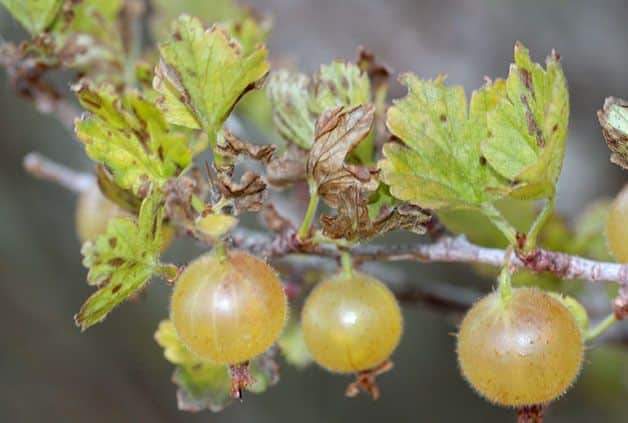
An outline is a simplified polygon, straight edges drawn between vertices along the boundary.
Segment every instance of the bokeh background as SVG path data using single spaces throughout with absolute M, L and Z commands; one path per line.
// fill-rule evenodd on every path
M 74 230 L 75 195 L 57 186 L 30 177 L 22 169 L 21 158 L 34 149 L 77 169 L 89 168 L 82 149 L 53 118 L 38 114 L 26 101 L 16 98 L 7 84 L 6 74 L 0 72 L 0 389 L 0 421 L 9 422 L 291 422 L 375 422 L 391 420 L 398 422 L 513 422 L 513 411 L 497 409 L 478 398 L 459 376 L 454 349 L 455 320 L 418 304 L 405 309 L 406 326 L 403 341 L 395 354 L 396 370 L 380 379 L 383 396 L 377 403 L 367 398 L 345 399 L 342 394 L 348 378 L 328 374 L 313 366 L 302 372 L 283 365 L 280 383 L 262 396 L 248 395 L 243 404 L 233 405 L 218 415 L 181 413 L 176 409 L 175 386 L 169 382 L 172 370 L 152 336 L 158 322 L 167 315 L 168 289 L 160 282 L 153 283 L 141 302 L 121 306 L 106 321 L 81 335 L 71 317 L 89 293 Z M 421 1 L 403 0 L 257 0 L 249 2 L 258 10 L 273 17 L 274 25 L 269 46 L 274 61 L 287 59 L 308 73 L 332 59 L 354 58 L 357 45 L 365 45 L 396 72 L 411 71 L 428 78 L 447 72 L 450 83 L 463 84 L 468 92 L 482 84 L 483 75 L 505 76 L 516 39 L 525 43 L 539 62 L 553 47 L 561 54 L 571 93 L 571 119 L 566 160 L 559 186 L 558 209 L 570 218 L 593 198 L 614 195 L 626 181 L 626 174 L 610 164 L 595 114 L 607 95 L 628 96 L 628 7 L 624 1 L 512 0 Z M 548 422 L 626 422 L 628 411 L 628 346 L 589 355 L 581 381 L 571 393 L 548 410 Z M 455 283 L 487 290 L 491 282 L 480 283 L 464 266 L 414 265 L 411 273 L 418 283 Z M 0 32 L 5 39 L 18 39 L 24 34 L 3 8 L 0 12 Z M 196 246 L 178 240 L 168 253 L 175 261 L 190 259 Z M 404 95 L 401 87 L 393 83 L 392 97 Z

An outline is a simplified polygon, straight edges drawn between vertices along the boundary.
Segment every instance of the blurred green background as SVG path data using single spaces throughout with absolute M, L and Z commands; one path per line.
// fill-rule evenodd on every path
M 197 421 L 236 422 L 376 422 L 393 419 L 397 422 L 493 422 L 514 421 L 513 411 L 497 409 L 477 397 L 459 376 L 454 349 L 455 321 L 418 305 L 405 308 L 406 327 L 402 342 L 394 357 L 396 371 L 381 377 L 382 398 L 376 403 L 367 398 L 345 399 L 342 394 L 348 379 L 323 372 L 313 366 L 302 372 L 282 365 L 280 383 L 261 396 L 251 395 L 219 414 L 187 414 L 176 411 L 175 386 L 169 382 L 172 369 L 152 337 L 158 322 L 167 315 L 168 290 L 164 283 L 154 282 L 140 302 L 122 305 L 102 324 L 81 335 L 71 318 L 91 290 L 84 282 L 85 275 L 74 230 L 74 195 L 57 186 L 31 178 L 22 170 L 21 158 L 33 149 L 80 170 L 90 166 L 81 148 L 53 118 L 38 114 L 28 103 L 15 97 L 7 85 L 5 72 L 0 72 L 0 325 L 3 341 L 0 351 L 0 422 L 193 422 Z M 565 168 L 559 184 L 558 209 L 570 218 L 595 197 L 614 195 L 626 181 L 626 174 L 610 164 L 595 114 L 607 95 L 628 97 L 628 6 L 622 1 L 471 0 L 467 1 L 256 0 L 250 4 L 274 19 L 269 47 L 273 61 L 290 61 L 305 71 L 314 71 L 319 64 L 342 58 L 353 59 L 357 45 L 366 46 L 397 72 L 411 71 L 428 78 L 447 72 L 450 83 L 463 84 L 468 92 L 482 84 L 482 76 L 506 76 L 515 40 L 525 42 L 538 62 L 554 47 L 561 55 L 570 87 L 572 111 Z M 628 346 L 602 349 L 588 355 L 582 378 L 574 390 L 547 411 L 548 422 L 626 422 L 628 410 Z M 443 281 L 489 290 L 490 281 L 480 281 L 466 266 L 414 265 L 403 269 L 419 282 L 428 284 Z M 0 34 L 13 41 L 23 35 L 17 23 L 0 10 Z M 178 240 L 167 254 L 180 262 L 194 256 L 197 246 Z M 390 91 L 394 98 L 404 94 L 396 82 Z

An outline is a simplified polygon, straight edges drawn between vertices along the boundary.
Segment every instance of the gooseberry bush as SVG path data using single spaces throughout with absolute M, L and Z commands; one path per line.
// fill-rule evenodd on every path
M 82 331 L 102 322 L 118 305 L 135 296 L 155 277 L 173 286 L 168 320 L 161 322 L 154 336 L 175 368 L 179 408 L 190 411 L 219 410 L 246 391 L 259 393 L 278 381 L 278 351 L 286 362 L 300 368 L 315 363 L 330 372 L 357 376 L 345 392 L 352 397 L 361 391 L 379 398 L 375 377 L 393 368 L 390 358 L 401 338 L 404 325 L 399 301 L 436 301 L 445 308 L 469 309 L 456 332 L 460 373 L 480 396 L 499 406 L 515 407 L 521 421 L 541 420 L 544 407 L 561 397 L 576 382 L 591 341 L 628 315 L 628 219 L 628 184 L 613 202 L 601 201 L 584 211 L 573 228 L 553 208 L 566 145 L 569 110 L 568 88 L 558 53 L 551 51 L 543 65 L 534 62 L 524 44 L 515 43 L 513 61 L 505 78 L 488 80 L 467 98 L 462 87 L 447 85 L 444 75 L 428 80 L 406 72 L 398 77 L 408 94 L 396 100 L 388 97 L 389 69 L 362 47 L 356 60 L 327 63 L 311 76 L 270 63 L 265 43 L 271 29 L 270 21 L 232 1 L 48 0 L 0 0 L 29 35 L 18 44 L 5 41 L 0 47 L 0 60 L 16 92 L 69 127 L 93 164 L 93 173 L 79 173 L 31 152 L 23 163 L 33 175 L 56 181 L 78 193 L 76 221 L 88 283 L 95 289 L 74 317 Z M 362 267 L 366 262 L 468 262 L 474 272 L 497 279 L 496 289 L 472 305 L 448 293 L 377 278 Z M 597 115 L 614 164 L 628 169 L 628 102 L 609 97 Z M 578 300 L 582 284 L 608 282 L 612 288 L 607 317 L 594 316 L 599 323 L 590 325 L 587 310 Z M 166 263 L 161 257 L 174 237 L 191 238 L 208 250 L 188 263 Z M 394 231 L 408 232 L 418 241 L 402 245 L 376 244 L 372 240 Z M 73 76 L 68 94 L 50 81 L 57 70 Z M 249 228 L 240 221 L 247 215 L 257 215 L 263 230 Z

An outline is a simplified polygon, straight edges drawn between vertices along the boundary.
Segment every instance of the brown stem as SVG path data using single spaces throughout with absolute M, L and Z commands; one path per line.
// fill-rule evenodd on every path
M 368 245 L 355 247 L 349 251 L 357 262 L 376 261 L 408 261 L 478 263 L 501 266 L 505 256 L 505 250 L 478 246 L 469 242 L 463 235 L 455 237 L 442 237 L 436 242 L 428 244 L 416 244 L 397 246 Z M 550 272 L 564 279 L 583 279 L 592 282 L 617 282 L 624 286 L 628 286 L 628 265 L 593 260 L 538 248 L 530 255 L 519 257 L 513 257 L 511 264 L 515 269 L 525 269 L 537 272 Z M 266 234 L 239 228 L 234 232 L 233 241 L 236 246 L 266 257 L 278 257 L 294 254 L 305 253 L 339 259 L 341 253 L 335 246 L 329 245 L 314 246 L 300 243 L 293 232 L 289 231 L 274 237 Z

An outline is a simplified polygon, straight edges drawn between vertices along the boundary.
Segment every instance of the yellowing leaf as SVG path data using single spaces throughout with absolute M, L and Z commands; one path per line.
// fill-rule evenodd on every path
M 57 15 L 64 0 L 0 0 L 0 3 L 4 5 L 18 22 L 33 35 L 37 35 L 46 30 L 53 21 Z
M 81 105 L 92 113 L 84 116 L 76 122 L 76 134 L 85 145 L 87 153 L 94 161 L 104 164 L 120 187 L 131 189 L 137 194 L 148 182 L 153 181 L 161 185 L 168 179 L 177 175 L 190 164 L 191 154 L 187 147 L 185 138 L 170 131 L 161 111 L 137 92 L 129 92 L 120 96 L 110 87 L 103 86 L 97 87 L 84 83 L 75 87 Z
M 240 45 L 226 34 L 224 30 L 217 26 L 205 30 L 198 19 L 183 14 L 173 25 L 173 31 L 170 41 L 160 45 L 161 59 L 155 71 L 154 87 L 162 96 L 159 101 L 159 105 L 165 113 L 166 118 L 170 123 L 196 129 L 202 128 L 210 135 L 210 142 L 214 143 L 216 134 L 241 96 L 249 90 L 254 88 L 268 72 L 269 67 L 266 49 L 261 46 L 246 55 L 242 55 Z
M 280 135 L 290 142 L 295 144 L 304 149 L 310 149 L 314 141 L 315 123 L 317 119 L 325 110 L 334 109 L 341 106 L 347 108 L 369 103 L 371 99 L 370 83 L 367 74 L 361 71 L 359 67 L 353 64 L 341 62 L 335 62 L 329 65 L 322 66 L 318 73 L 314 75 L 313 81 L 305 75 L 284 70 L 273 73 L 267 85 L 267 90 L 273 109 L 273 120 Z
M 508 190 L 505 180 L 497 175 L 487 164 L 480 152 L 480 143 L 490 135 L 486 123 L 488 111 L 495 107 L 496 100 L 504 89 L 503 81 L 488 83 L 479 90 L 473 93 L 468 111 L 464 92 L 461 86 L 445 87 L 443 76 L 431 81 L 422 80 L 411 74 L 401 75 L 400 81 L 409 89 L 407 96 L 395 102 L 387 114 L 387 127 L 402 143 L 388 143 L 383 148 L 384 159 L 380 162 L 381 178 L 390 188 L 391 194 L 398 199 L 411 202 L 426 208 L 472 208 L 499 198 Z
M 611 158 L 612 162 L 628 170 L 628 102 L 612 97 L 606 99 L 602 110 L 598 111 L 598 118 L 603 130 L 603 134 L 608 146 L 612 153 Z
M 511 66 L 506 85 L 506 94 L 495 109 L 488 113 L 488 125 L 491 135 L 482 145 L 482 152 L 491 167 L 518 188 L 512 194 L 519 198 L 535 198 L 550 197 L 554 195 L 555 186 L 561 170 L 564 155 L 569 113 L 569 100 L 566 82 L 557 54 L 553 51 L 546 61 L 546 69 L 531 61 L 528 50 L 518 42 L 515 46 L 514 59 L 515 63 Z
M 161 195 L 156 189 L 143 201 L 137 221 L 126 217 L 111 220 L 106 233 L 100 236 L 95 243 L 87 242 L 83 245 L 82 253 L 84 257 L 83 264 L 89 269 L 88 282 L 101 287 L 88 298 L 75 317 L 76 323 L 84 330 L 103 320 L 114 307 L 142 288 L 155 273 L 159 271 L 159 254 L 162 243 L 162 229 L 163 211 Z

